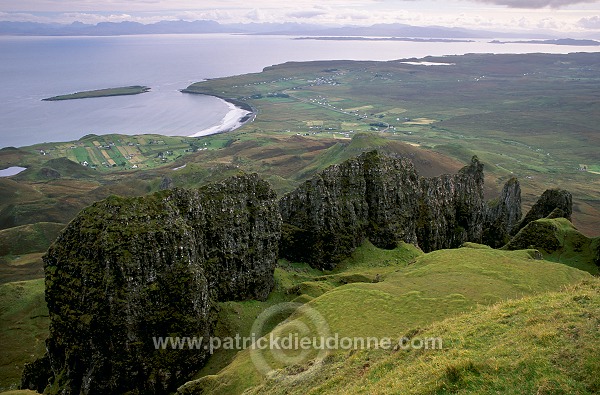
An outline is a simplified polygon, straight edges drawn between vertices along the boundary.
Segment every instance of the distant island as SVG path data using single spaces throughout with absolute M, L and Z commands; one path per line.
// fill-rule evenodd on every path
M 442 42 L 446 43 L 465 42 L 475 42 L 472 40 L 448 39 L 436 38 L 420 38 L 398 37 L 372 37 L 350 36 L 318 36 L 316 37 L 304 37 L 294 38 L 297 40 L 320 40 L 343 41 L 394 41 L 417 42 Z
M 532 44 L 545 44 L 558 45 L 581 46 L 600 46 L 600 41 L 593 40 L 579 39 L 572 39 L 569 38 L 565 39 L 561 39 L 539 40 L 534 40 L 512 41 L 504 41 L 494 40 L 489 43 L 496 44 L 511 44 L 515 43 Z
M 136 86 L 121 87 L 104 89 L 85 91 L 65 95 L 61 95 L 43 99 L 41 100 L 45 101 L 58 101 L 79 99 L 92 98 L 116 96 L 133 95 L 144 93 L 149 91 L 150 87 L 136 85 Z

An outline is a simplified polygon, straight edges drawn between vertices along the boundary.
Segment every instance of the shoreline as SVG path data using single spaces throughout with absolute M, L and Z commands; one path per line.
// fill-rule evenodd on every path
M 217 95 L 201 93 L 183 89 L 182 93 L 210 96 L 215 97 L 227 103 L 229 110 L 225 116 L 222 119 L 220 124 L 211 127 L 194 133 L 187 137 L 199 137 L 229 132 L 233 131 L 254 120 L 256 116 L 256 111 L 252 106 L 247 103 L 237 99 L 221 97 Z

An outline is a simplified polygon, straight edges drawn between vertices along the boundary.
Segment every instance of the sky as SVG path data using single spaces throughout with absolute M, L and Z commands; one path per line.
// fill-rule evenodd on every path
M 21 21 L 71 23 L 77 21 L 93 24 L 100 22 L 136 21 L 142 23 L 151 23 L 163 20 L 214 20 L 221 23 L 286 22 L 332 25 L 370 25 L 378 23 L 401 23 L 419 26 L 440 26 L 470 28 L 500 31 L 548 31 L 586 35 L 600 34 L 600 0 L 376 0 L 253 0 L 126 0 L 1 0 L 0 5 L 0 21 Z

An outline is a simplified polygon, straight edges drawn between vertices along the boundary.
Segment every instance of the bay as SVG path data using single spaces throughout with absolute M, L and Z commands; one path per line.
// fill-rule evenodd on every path
M 557 53 L 600 51 L 597 47 L 560 46 L 544 44 L 492 44 L 485 40 L 467 42 L 339 41 L 297 40 L 288 36 L 254 36 L 219 34 L 198 35 L 159 35 L 92 37 L 0 37 L 0 147 L 29 145 L 46 142 L 74 140 L 91 133 L 99 134 L 116 133 L 129 134 L 202 135 L 203 131 L 218 132 L 232 110 L 228 103 L 214 97 L 184 94 L 178 92 L 195 81 L 261 71 L 264 67 L 289 61 L 333 60 L 389 60 L 472 53 L 529 53 L 534 52 Z M 80 91 L 124 86 L 145 85 L 151 87 L 151 91 L 140 95 L 50 102 L 41 102 L 43 98 Z

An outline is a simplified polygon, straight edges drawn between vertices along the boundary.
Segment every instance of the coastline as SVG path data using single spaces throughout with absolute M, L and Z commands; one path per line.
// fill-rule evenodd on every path
M 187 137 L 199 137 L 228 132 L 232 131 L 239 128 L 247 123 L 251 122 L 255 119 L 256 113 L 255 109 L 247 103 L 233 98 L 226 98 L 215 95 L 196 92 L 185 89 L 180 92 L 191 94 L 198 94 L 215 97 L 227 103 L 229 110 L 218 125 L 196 132 Z

